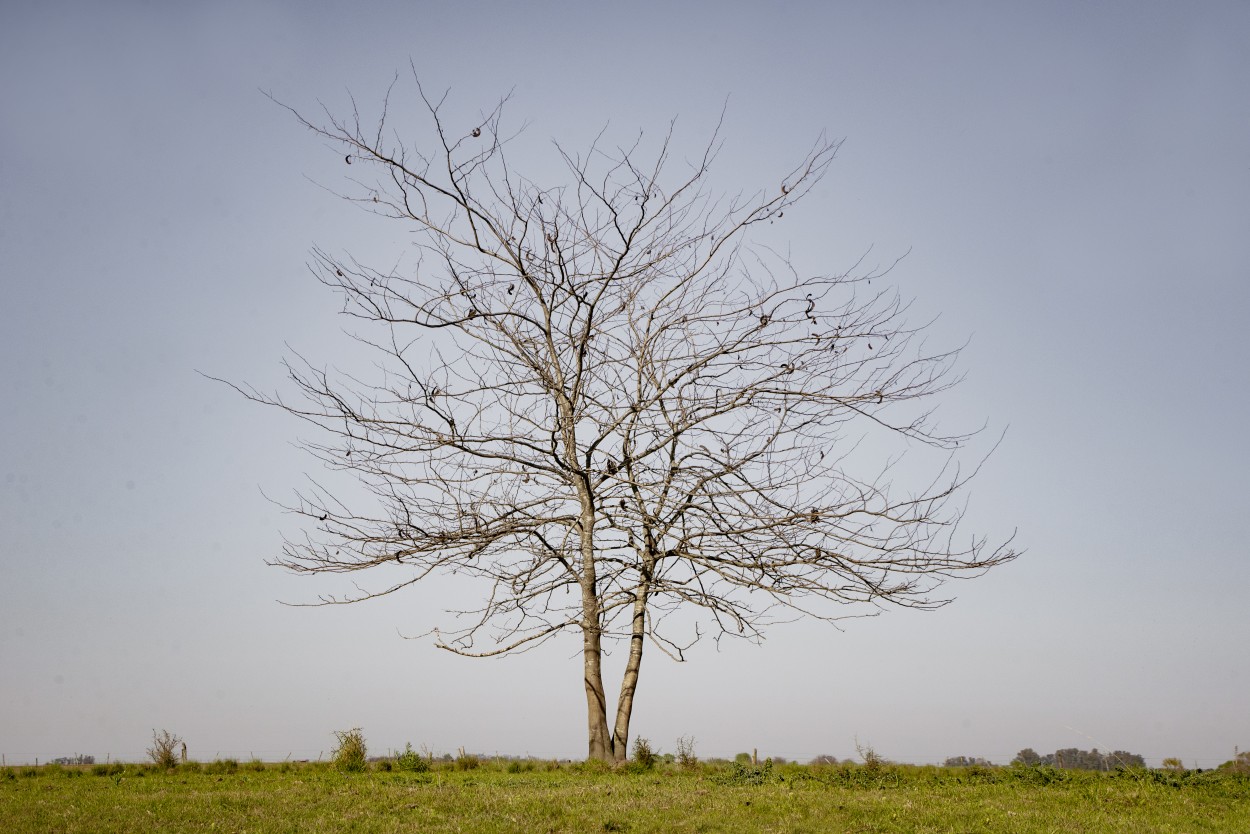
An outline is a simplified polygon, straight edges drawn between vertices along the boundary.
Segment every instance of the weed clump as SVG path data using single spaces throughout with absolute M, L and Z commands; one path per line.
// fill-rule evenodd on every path
M 427 758 L 423 756 L 413 749 L 411 743 L 407 743 L 404 751 L 397 756 L 394 763 L 395 769 L 406 772 L 421 773 L 429 771 L 430 764 Z
M 636 737 L 633 747 L 633 762 L 639 769 L 646 770 L 650 770 L 655 767 L 657 760 L 657 754 L 652 748 L 649 740 L 643 737 Z
M 591 774 L 605 774 L 612 771 L 612 765 L 606 761 L 599 759 L 589 759 L 572 764 L 570 768 L 573 772 Z
M 772 758 L 765 760 L 764 765 L 757 765 L 747 764 L 736 760 L 730 764 L 729 770 L 715 775 L 711 778 L 717 783 L 730 786 L 749 785 L 757 786 L 767 784 L 774 779 Z
M 697 768 L 699 764 L 699 760 L 695 752 L 695 740 L 693 736 L 681 736 L 676 743 L 676 763 L 684 770 L 693 770 Z
M 237 773 L 239 768 L 239 764 L 237 760 L 230 758 L 216 760 L 205 767 L 204 772 L 208 774 L 217 775 L 231 775 Z
M 178 736 L 164 729 L 159 732 L 153 729 L 153 744 L 146 752 L 156 766 L 169 770 L 175 769 L 179 761 L 178 749 L 183 740 Z
M 343 731 L 334 731 L 338 743 L 336 748 L 333 752 L 332 759 L 335 768 L 342 772 L 364 772 L 367 768 L 367 748 L 361 727 Z

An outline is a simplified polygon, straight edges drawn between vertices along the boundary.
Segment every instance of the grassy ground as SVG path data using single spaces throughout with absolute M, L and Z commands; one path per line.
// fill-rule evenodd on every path
M 1197 773 L 1181 778 L 1146 772 L 1112 775 L 1002 769 L 943 770 L 934 768 L 784 767 L 773 770 L 703 766 L 691 772 L 665 767 L 643 772 L 607 772 L 583 766 L 508 772 L 500 765 L 471 770 L 438 769 L 425 773 L 385 772 L 341 774 L 319 766 L 256 767 L 231 771 L 226 767 L 161 771 L 131 766 L 119 773 L 107 769 L 11 769 L 0 774 L 0 830 L 12 834 L 68 832 L 723 832 L 1209 832 L 1250 834 L 1250 778 Z

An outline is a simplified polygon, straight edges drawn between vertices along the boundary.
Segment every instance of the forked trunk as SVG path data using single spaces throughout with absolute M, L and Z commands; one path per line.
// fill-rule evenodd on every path
M 629 730 L 645 639 L 646 608 L 650 583 L 644 580 L 636 592 L 631 630 L 629 654 L 623 676 L 616 712 L 614 731 L 609 735 L 605 689 L 603 685 L 601 633 L 598 627 L 598 599 L 583 589 L 584 612 L 594 611 L 594 628 L 586 627 L 591 618 L 583 617 L 583 638 L 584 678 L 588 712 L 589 759 L 623 762 L 628 756 Z

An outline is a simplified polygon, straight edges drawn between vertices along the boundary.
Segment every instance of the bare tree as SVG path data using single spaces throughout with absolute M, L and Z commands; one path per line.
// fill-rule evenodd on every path
M 707 178 L 720 143 L 716 135 L 691 163 L 673 162 L 670 130 L 650 155 L 640 140 L 616 148 L 601 136 L 582 154 L 556 146 L 568 176 L 556 186 L 532 182 L 509 165 L 502 103 L 470 125 L 451 124 L 441 99 L 430 98 L 418 81 L 415 89 L 431 125 L 427 142 L 417 148 L 390 137 L 387 99 L 375 120 L 326 112 L 316 122 L 292 111 L 306 127 L 339 147 L 357 190 L 344 196 L 415 231 L 422 261 L 413 268 L 378 270 L 360 261 L 315 249 L 312 270 L 370 330 L 355 335 L 381 355 L 377 379 L 330 372 L 298 357 L 286 364 L 299 399 L 242 388 L 242 393 L 320 426 L 322 440 L 304 444 L 330 467 L 355 474 L 376 499 L 360 509 L 320 486 L 300 495 L 292 509 L 314 521 L 315 531 L 289 543 L 274 564 L 306 574 L 369 572 L 381 584 L 318 602 L 337 605 L 388 595 L 443 571 L 481 578 L 487 585 L 480 608 L 458 614 L 456 629 L 433 632 L 441 649 L 477 657 L 525 650 L 568 630 L 581 634 L 590 758 L 624 760 L 644 646 L 650 643 L 678 660 L 704 634 L 758 638 L 764 625 L 794 612 L 832 620 L 845 615 L 844 603 L 934 608 L 948 601 L 930 594 L 944 578 L 978 573 L 1014 557 L 1010 548 L 952 538 L 962 511 L 954 501 L 969 478 L 951 464 L 918 491 L 896 491 L 888 467 L 868 479 L 845 470 L 854 437 L 874 432 L 950 450 L 967 438 L 935 431 L 927 401 L 950 386 L 953 352 L 925 352 L 896 294 L 869 287 L 881 271 L 807 277 L 751 237 L 752 228 L 780 217 L 821 179 L 838 147 L 822 138 L 788 174 L 755 194 L 713 195 Z M 628 651 L 614 715 L 610 715 L 601 663 L 606 641 L 627 640 Z

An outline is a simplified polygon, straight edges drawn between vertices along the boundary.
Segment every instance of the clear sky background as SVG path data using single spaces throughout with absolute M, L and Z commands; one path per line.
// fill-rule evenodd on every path
M 82 753 L 140 760 L 154 727 L 184 735 L 194 756 L 315 757 L 332 746 L 332 730 L 362 726 L 374 751 L 405 744 L 546 756 L 585 755 L 585 706 L 575 637 L 511 660 L 462 660 L 415 639 L 463 589 L 438 580 L 402 598 L 336 609 L 285 608 L 320 588 L 263 563 L 299 525 L 263 497 L 287 498 L 318 466 L 292 445 L 302 427 L 199 376 L 196 370 L 273 389 L 287 345 L 330 362 L 346 349 L 335 301 L 304 268 L 312 245 L 368 257 L 404 246 L 403 228 L 363 215 L 318 187 L 343 185 L 343 160 L 259 91 L 306 110 L 374 105 L 411 59 L 430 88 L 451 88 L 450 113 L 468 122 L 512 89 L 511 119 L 530 124 L 511 161 L 539 181 L 557 172 L 551 138 L 577 149 L 605 124 L 620 139 L 677 120 L 677 146 L 694 153 L 729 101 L 716 182 L 730 189 L 771 187 L 822 130 L 846 141 L 829 175 L 783 229 L 799 264 L 838 273 L 871 247 L 870 262 L 912 252 L 890 276 L 942 344 L 963 343 L 967 381 L 943 400 L 946 420 L 1008 434 L 972 488 L 969 527 L 1001 539 L 1017 528 L 1025 556 L 981 579 L 949 586 L 959 600 L 937 613 L 892 611 L 875 618 L 776 627 L 762 646 L 706 644 L 684 665 L 651 654 L 644 665 L 633 730 L 670 752 L 677 736 L 694 735 L 700 755 L 853 756 L 857 740 L 898 761 L 932 762 L 960 754 L 1006 763 L 1021 747 L 1122 749 L 1210 768 L 1250 745 L 1250 555 L 1246 541 L 1250 342 L 1250 7 L 1243 3 L 363 3 L 357 4 L 4 2 L 0 7 L 0 744 L 8 762 Z

